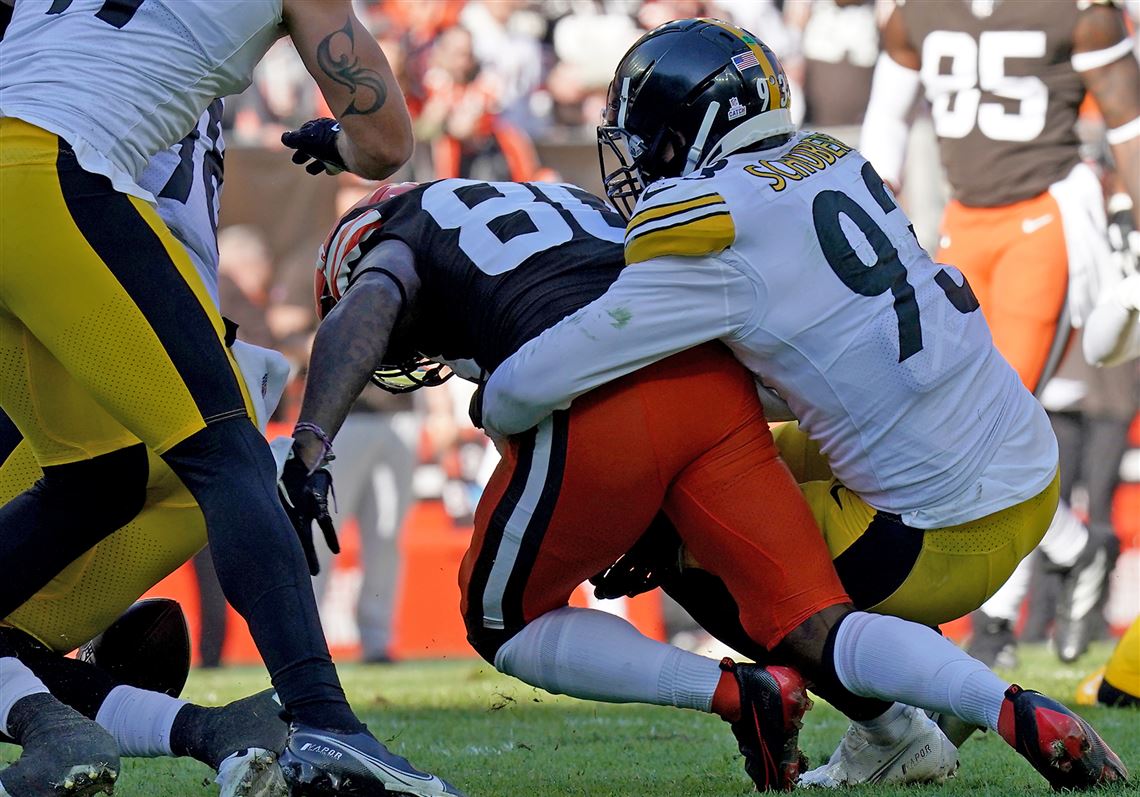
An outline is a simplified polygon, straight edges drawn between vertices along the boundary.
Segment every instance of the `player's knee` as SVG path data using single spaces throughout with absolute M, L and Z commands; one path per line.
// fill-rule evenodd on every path
M 43 476 L 34 488 L 43 496 L 44 500 L 58 509 L 73 513 L 82 519 L 83 526 L 93 533 L 105 535 L 127 524 L 141 511 L 145 502 L 149 468 L 146 447 L 141 443 L 81 461 L 45 467 Z
M 257 429 L 247 417 L 238 417 L 210 424 L 168 450 L 162 457 L 196 498 L 200 504 L 220 487 L 228 494 L 234 482 L 248 484 L 260 480 L 272 486 L 277 476 L 270 448 Z
M 465 618 L 468 642 L 483 659 L 492 664 L 496 664 L 496 658 L 503 645 L 516 635 L 519 629 L 497 629 L 484 627 L 481 619 Z

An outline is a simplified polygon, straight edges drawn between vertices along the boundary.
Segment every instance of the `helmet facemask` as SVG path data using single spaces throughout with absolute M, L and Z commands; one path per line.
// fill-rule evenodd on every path
M 597 127 L 597 134 L 602 181 L 606 195 L 626 221 L 630 219 L 637 200 L 647 186 L 661 178 L 681 174 L 681 170 L 673 168 L 672 164 L 681 143 L 676 132 L 667 127 L 661 127 L 649 141 L 626 127 L 625 112 L 629 105 L 629 77 L 622 81 L 620 92 L 616 95 L 612 84 L 602 126 Z M 607 150 L 618 165 L 615 169 L 607 171 Z
M 433 361 L 419 354 L 414 354 L 401 363 L 396 365 L 382 364 L 373 371 L 370 380 L 373 384 L 390 393 L 397 394 L 408 393 L 423 387 L 433 387 L 441 385 L 453 376 L 454 372 L 447 365 Z

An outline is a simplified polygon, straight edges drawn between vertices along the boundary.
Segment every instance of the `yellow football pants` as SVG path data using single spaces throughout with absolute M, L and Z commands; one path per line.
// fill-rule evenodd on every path
M 859 608 L 895 616 L 933 626 L 961 617 L 977 608 L 1005 582 L 1021 559 L 1034 549 L 1049 527 L 1059 499 L 1059 474 L 1040 494 L 1009 508 L 963 524 L 934 530 L 913 529 L 884 516 L 834 479 L 818 446 L 801 432 L 795 422 L 772 428 L 783 458 L 798 482 L 824 535 L 845 588 Z
M 1132 624 L 1120 640 L 1109 661 L 1104 674 L 1104 680 L 1117 689 L 1140 699 L 1140 616 Z
M 184 250 L 149 204 L 114 190 L 108 179 L 82 170 L 70 148 L 56 136 L 15 118 L 0 118 L 0 349 L 0 403 L 21 431 L 40 465 L 63 464 L 93 457 L 141 441 L 159 455 L 213 421 L 246 415 L 247 392 L 225 347 L 223 321 Z
M 154 453 L 149 454 L 150 473 L 145 506 L 135 519 L 103 540 L 70 565 L 2 622 L 32 635 L 50 649 L 65 654 L 99 634 L 147 590 L 186 561 L 207 543 L 203 515 L 184 485 Z M 29 487 L 42 474 L 25 440 L 0 464 L 0 505 L 7 502 Z

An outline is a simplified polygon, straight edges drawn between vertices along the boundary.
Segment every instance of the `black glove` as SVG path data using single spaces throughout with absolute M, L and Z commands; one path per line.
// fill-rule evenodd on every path
M 339 123 L 330 118 L 319 118 L 304 123 L 299 129 L 282 133 L 281 140 L 285 146 L 297 150 L 292 156 L 292 161 L 297 164 L 304 164 L 311 159 L 314 161 L 305 167 L 307 172 L 314 175 L 323 173 L 336 174 L 349 170 L 337 148 L 336 140 L 341 130 Z
M 595 596 L 600 599 L 610 599 L 620 597 L 633 597 L 658 587 L 671 576 L 680 572 L 681 541 L 673 525 L 663 514 L 659 514 L 632 548 L 615 563 L 602 572 L 589 579 L 595 588 Z
M 329 549 L 336 555 L 341 551 L 328 506 L 328 500 L 332 487 L 332 478 L 330 473 L 323 465 L 311 473 L 301 459 L 294 445 L 285 463 L 278 485 L 279 496 L 286 513 L 291 521 L 303 548 L 311 575 L 318 575 L 320 568 L 313 541 L 312 522 L 316 521 L 322 532 Z

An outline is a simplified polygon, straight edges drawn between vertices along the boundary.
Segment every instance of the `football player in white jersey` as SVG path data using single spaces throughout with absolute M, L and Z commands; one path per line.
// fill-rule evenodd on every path
M 135 518 L 53 579 L 51 583 L 3 620 L 0 632 L 19 658 L 62 702 L 103 724 L 123 755 L 193 755 L 217 770 L 223 796 L 284 794 L 285 785 L 275 758 L 284 744 L 286 729 L 270 696 L 262 695 L 215 710 L 190 705 L 171 696 L 121 683 L 89 663 L 63 658 L 66 653 L 108 628 L 127 606 L 207 542 L 201 514 L 192 497 L 160 458 L 151 456 L 146 505 Z M 183 141 L 151 158 L 138 183 L 156 197 L 159 214 L 181 242 L 216 302 L 217 243 L 216 234 L 224 152 L 221 130 L 222 100 L 214 101 Z M 242 374 L 260 386 L 264 377 L 267 395 L 251 390 L 260 427 L 264 428 L 288 373 L 288 364 L 279 353 L 234 341 Z M 10 500 L 43 476 L 31 451 L 6 416 L 0 413 L 0 503 Z M 30 758 L 0 773 L 0 788 L 17 797 L 43 784 Z
M 145 501 L 148 450 L 159 455 L 190 491 L 202 511 L 223 591 L 246 620 L 294 725 L 281 762 L 297 793 L 327 793 L 339 787 L 439 795 L 455 790 L 388 752 L 356 719 L 345 699 L 323 637 L 303 553 L 277 497 L 275 468 L 268 446 L 253 423 L 250 393 L 224 344 L 226 327 L 184 248 L 163 223 L 137 181 L 149 158 L 182 138 L 214 98 L 240 91 L 249 83 L 253 68 L 274 40 L 288 34 L 338 119 L 312 122 L 285 138 L 299 161 L 314 157 L 313 171 L 347 169 L 375 179 L 389 175 L 409 157 L 412 143 L 408 113 L 387 61 L 346 0 L 19 0 L 0 51 L 0 200 L 5 208 L 0 323 L 0 405 L 12 417 L 45 473 L 35 486 L 0 509 L 0 556 L 8 574 L 0 591 L 0 614 L 8 615 L 76 557 L 135 516 Z M 91 770 L 101 785 L 114 778 L 103 751 L 87 748 L 83 729 L 62 722 L 52 729 L 47 711 L 24 734 L 50 746 L 60 783 L 71 765 Z M 4 689 L 0 719 L 19 707 L 20 689 Z
M 604 127 L 599 128 L 600 152 L 613 151 L 621 165 L 605 177 L 608 195 L 627 209 L 636 200 L 625 238 L 626 268 L 602 297 L 533 339 L 500 365 L 485 386 L 482 421 L 491 434 L 518 434 L 588 390 L 691 346 L 718 338 L 792 409 L 806 435 L 819 445 L 833 478 L 802 484 L 841 573 L 845 555 L 853 569 L 868 571 L 862 590 L 843 580 L 857 607 L 937 625 L 978 606 L 1042 537 L 1057 502 L 1057 447 L 1044 413 L 995 349 L 973 293 L 955 268 L 933 263 L 917 242 L 909 222 L 873 169 L 856 151 L 825 135 L 795 132 L 788 110 L 787 80 L 773 54 L 746 31 L 712 20 L 682 20 L 648 33 L 626 54 L 614 78 Z M 985 689 L 951 696 L 1020 751 L 1055 785 L 1086 786 L 1119 776 L 1118 763 L 1077 716 L 1045 697 L 993 678 Z M 831 633 L 837 678 L 856 695 L 897 696 L 899 683 L 914 685 L 912 704 L 928 704 L 933 683 L 916 684 L 912 675 L 953 647 L 897 637 L 887 647 L 903 654 L 889 661 L 842 654 L 846 644 L 880 638 L 885 618 L 848 614 Z M 879 719 L 856 726 L 833 757 L 846 781 L 901 774 L 908 747 L 906 708 L 896 705 Z M 1053 741 L 1089 742 L 1102 751 L 1072 764 L 1024 744 L 1033 733 Z

